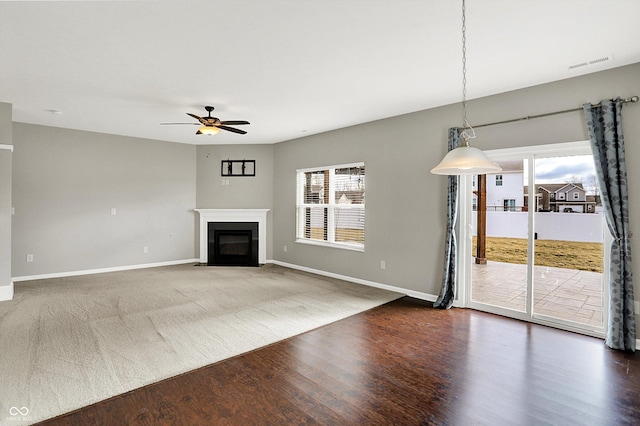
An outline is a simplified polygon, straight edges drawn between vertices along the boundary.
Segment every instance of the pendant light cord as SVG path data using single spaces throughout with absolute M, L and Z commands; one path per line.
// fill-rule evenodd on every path
M 467 115 L 466 82 L 467 84 L 466 75 L 466 9 L 465 0 L 462 0 L 462 78 L 463 118 L 463 129 L 461 136 L 463 140 L 462 142 L 464 146 L 468 147 L 469 145 L 468 138 L 475 138 L 475 132 L 468 122 Z M 467 133 L 469 129 L 470 133 Z

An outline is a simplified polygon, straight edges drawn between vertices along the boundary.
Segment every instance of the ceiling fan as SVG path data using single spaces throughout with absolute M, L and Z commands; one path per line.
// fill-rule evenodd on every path
M 202 134 L 209 135 L 213 135 L 218 133 L 220 129 L 240 134 L 246 134 L 246 131 L 231 127 L 227 125 L 245 125 L 250 124 L 248 121 L 240 120 L 222 121 L 216 117 L 212 117 L 210 113 L 214 110 L 214 106 L 205 106 L 204 108 L 208 113 L 208 117 L 201 117 L 191 113 L 186 114 L 198 120 L 198 123 L 161 123 L 161 125 L 202 125 L 195 134 L 198 135 Z

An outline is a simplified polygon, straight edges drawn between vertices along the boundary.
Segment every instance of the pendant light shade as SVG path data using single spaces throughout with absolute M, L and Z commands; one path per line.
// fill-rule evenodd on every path
M 481 150 L 470 146 L 462 146 L 448 152 L 447 154 L 437 166 L 431 169 L 431 173 L 441 175 L 475 175 L 500 172 L 502 169 L 497 165 L 491 162 Z

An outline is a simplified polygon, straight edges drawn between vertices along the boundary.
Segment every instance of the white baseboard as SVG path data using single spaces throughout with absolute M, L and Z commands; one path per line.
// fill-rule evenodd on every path
M 0 286 L 0 301 L 8 301 L 13 299 L 14 291 L 14 286 L 13 281 L 8 285 L 4 286 Z
M 13 277 L 13 282 L 36 280 L 52 278 L 56 278 L 74 276 L 93 274 L 111 272 L 116 272 L 129 270 L 149 268 L 182 264 L 191 263 L 199 263 L 199 259 L 189 259 L 143 264 L 122 266 L 116 267 L 102 268 L 89 270 L 73 271 L 47 274 L 33 275 L 29 276 Z
M 315 269 L 288 263 L 275 260 L 267 262 L 281 266 L 325 276 L 368 286 L 396 292 L 404 294 L 408 296 L 423 300 L 432 302 L 436 300 L 437 296 L 425 293 L 384 284 L 374 282 L 357 278 L 342 275 Z

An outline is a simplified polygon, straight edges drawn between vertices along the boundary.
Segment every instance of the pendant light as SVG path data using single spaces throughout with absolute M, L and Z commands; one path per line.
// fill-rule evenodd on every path
M 475 138 L 475 133 L 473 129 L 469 124 L 467 119 L 466 78 L 466 14 L 465 0 L 462 0 L 462 69 L 463 79 L 462 83 L 463 91 L 463 127 L 461 135 L 462 141 L 461 146 L 450 151 L 447 154 L 439 164 L 431 170 L 431 173 L 442 175 L 474 175 L 500 172 L 502 169 L 496 164 L 491 162 L 485 154 L 480 150 L 470 146 L 468 139 Z

